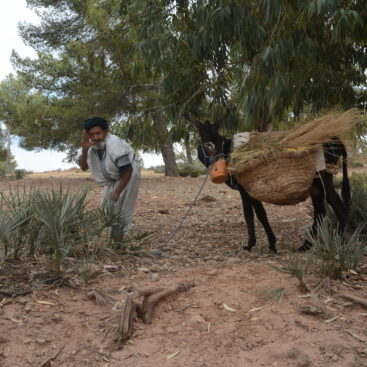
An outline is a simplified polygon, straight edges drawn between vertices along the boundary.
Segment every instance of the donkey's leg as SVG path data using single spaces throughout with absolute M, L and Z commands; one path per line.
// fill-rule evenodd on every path
M 326 213 L 325 205 L 324 200 L 325 195 L 324 188 L 322 181 L 318 178 L 313 181 L 310 190 L 309 190 L 313 206 L 314 212 L 313 222 L 310 233 L 314 238 L 317 234 L 317 227 L 319 222 L 325 217 Z M 311 249 L 312 245 L 307 239 L 297 250 L 301 252 Z
M 245 190 L 244 190 L 240 185 L 239 190 L 241 196 L 243 207 L 244 217 L 247 225 L 248 235 L 248 245 L 243 247 L 246 250 L 251 251 L 252 247 L 254 247 L 256 243 L 256 238 L 254 222 L 254 215 L 252 203 L 252 199 L 251 198 Z
M 348 211 L 345 206 L 339 195 L 336 191 L 333 182 L 333 175 L 325 172 L 323 179 L 325 189 L 326 199 L 327 201 L 333 209 L 338 221 L 338 229 L 340 233 L 343 233 L 346 227 L 348 219 Z
M 261 202 L 255 199 L 252 199 L 252 203 L 257 217 L 265 229 L 269 244 L 269 246 L 268 246 L 270 250 L 276 253 L 277 252 L 276 247 L 276 238 L 269 223 L 266 212 Z

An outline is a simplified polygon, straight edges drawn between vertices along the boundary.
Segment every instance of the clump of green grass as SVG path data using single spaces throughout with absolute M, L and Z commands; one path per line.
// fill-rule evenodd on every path
M 342 279 L 345 273 L 352 269 L 356 270 L 363 257 L 367 252 L 366 244 L 360 239 L 360 235 L 362 228 L 361 226 L 356 228 L 353 233 L 349 234 L 347 233 L 341 234 L 337 226 L 333 224 L 330 220 L 325 219 L 318 224 L 318 236 L 310 236 L 308 240 L 313 245 L 312 252 L 318 263 L 317 271 L 320 278 L 330 277 L 336 279 Z
M 294 277 L 298 280 L 300 288 L 304 291 L 309 291 L 309 287 L 307 286 L 306 277 L 308 274 L 313 263 L 313 254 L 314 253 L 310 252 L 306 255 L 296 254 L 291 254 L 281 261 L 281 266 L 277 266 L 271 265 L 271 267 L 279 272 L 290 275 L 290 276 Z
M 122 200 L 116 202 L 112 201 L 104 204 L 102 208 L 88 209 L 86 201 L 87 190 L 72 192 L 61 187 L 57 189 L 53 188 L 49 191 L 29 191 L 17 189 L 9 191 L 6 195 L 2 193 L 0 199 L 0 256 L 18 258 L 23 258 L 41 255 L 46 255 L 50 257 L 55 268 L 60 271 L 64 257 L 80 252 L 80 247 L 87 247 L 93 242 L 109 242 L 113 236 L 113 230 L 121 232 L 126 224 L 121 210 Z M 108 227 L 112 227 L 111 236 L 105 238 L 105 231 Z
M 352 269 L 357 270 L 367 252 L 367 247 L 365 242 L 361 238 L 361 226 L 355 229 L 353 233 L 349 234 L 347 233 L 341 234 L 337 227 L 333 222 L 326 218 L 318 224 L 318 236 L 309 236 L 308 241 L 312 244 L 312 248 L 307 254 L 290 254 L 281 261 L 281 266 L 272 266 L 275 270 L 289 275 L 297 279 L 301 288 L 305 291 L 310 291 L 308 284 L 308 275 L 316 276 L 321 281 L 327 278 L 339 279 L 343 279 L 346 273 Z

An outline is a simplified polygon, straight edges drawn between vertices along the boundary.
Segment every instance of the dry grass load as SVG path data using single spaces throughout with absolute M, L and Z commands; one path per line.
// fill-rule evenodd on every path
M 357 120 L 359 113 L 357 109 L 351 109 L 344 112 L 334 109 L 323 116 L 298 126 L 291 130 L 282 132 L 252 133 L 248 143 L 240 146 L 231 154 L 229 170 L 245 188 L 253 198 L 270 203 L 284 205 L 292 205 L 305 200 L 308 196 L 308 191 L 315 174 L 315 161 L 320 148 L 320 144 L 330 141 L 335 136 L 340 137 L 345 136 L 352 128 Z

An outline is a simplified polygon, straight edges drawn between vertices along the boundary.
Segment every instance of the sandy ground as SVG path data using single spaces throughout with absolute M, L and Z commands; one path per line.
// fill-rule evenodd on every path
M 123 256 L 96 264 L 95 276 L 85 283 L 71 275 L 79 284 L 74 288 L 35 289 L 32 293 L 14 298 L 0 296 L 0 367 L 35 366 L 196 366 L 201 367 L 224 366 L 343 366 L 354 367 L 367 366 L 367 309 L 325 292 L 312 297 L 301 292 L 295 279 L 276 271 L 271 267 L 301 244 L 303 230 L 310 222 L 308 202 L 289 207 L 267 206 L 268 216 L 278 240 L 279 255 L 268 252 L 265 234 L 261 227 L 257 225 L 258 243 L 251 254 L 240 252 L 242 245 L 246 243 L 247 236 L 238 193 L 224 186 L 207 183 L 198 203 L 172 242 L 162 252 L 162 247 L 186 210 L 202 182 L 203 178 L 167 178 L 144 170 L 135 219 L 134 235 L 145 234 L 138 244 L 140 250 L 150 255 L 160 249 L 162 256 L 138 256 L 127 259 Z M 168 286 L 180 282 L 192 285 L 190 289 L 160 302 L 155 311 L 151 326 L 136 320 L 133 337 L 122 349 L 116 346 L 114 339 L 122 308 L 129 287 Z M 36 174 L 12 184 L 46 189 L 61 184 L 75 188 L 89 187 L 89 205 L 98 205 L 101 190 L 89 179 L 89 175 L 76 170 Z M 46 259 L 36 259 L 25 264 L 0 262 L 0 282 L 8 276 L 11 270 L 21 269 L 23 276 L 30 277 L 47 266 Z M 335 285 L 344 292 L 367 299 L 367 274 L 358 274 Z M 90 294 L 91 290 L 96 290 L 110 297 L 112 303 L 100 306 Z M 304 311 L 313 307 L 321 311 L 315 314 L 308 314 Z

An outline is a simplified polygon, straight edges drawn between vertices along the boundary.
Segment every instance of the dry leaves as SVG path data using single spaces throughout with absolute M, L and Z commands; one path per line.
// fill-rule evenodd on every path
M 223 303 L 223 305 L 224 309 L 230 312 L 236 312 L 238 311 L 228 306 L 227 304 Z

